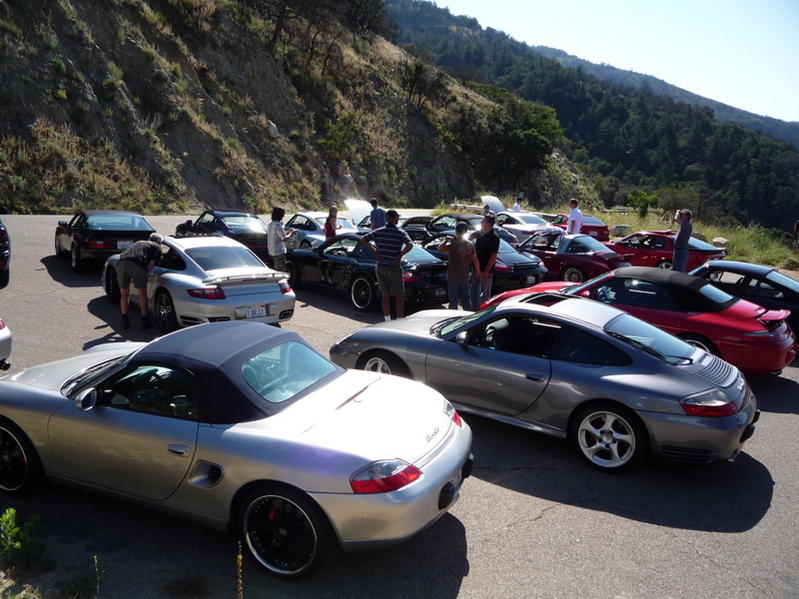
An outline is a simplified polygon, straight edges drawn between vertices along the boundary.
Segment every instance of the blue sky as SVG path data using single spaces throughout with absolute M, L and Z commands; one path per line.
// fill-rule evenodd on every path
M 652 75 L 695 93 L 756 113 L 799 122 L 799 0 L 435 0 L 439 6 L 446 6 L 455 14 L 465 14 L 477 18 L 483 26 L 504 31 L 516 39 L 530 44 L 554 47 L 588 60 Z

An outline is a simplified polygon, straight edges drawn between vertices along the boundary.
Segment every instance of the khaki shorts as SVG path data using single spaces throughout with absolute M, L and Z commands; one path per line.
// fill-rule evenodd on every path
M 378 265 L 376 268 L 376 276 L 379 290 L 383 293 L 393 297 L 399 296 L 404 294 L 403 272 L 399 265 L 395 266 Z
M 272 268 L 277 271 L 286 272 L 286 254 L 280 254 L 278 255 L 274 255 L 270 257 L 272 264 Z
M 147 271 L 141 265 L 131 260 L 123 259 L 118 262 L 117 269 L 117 276 L 120 289 L 127 289 L 132 280 L 136 289 L 144 289 L 147 285 Z

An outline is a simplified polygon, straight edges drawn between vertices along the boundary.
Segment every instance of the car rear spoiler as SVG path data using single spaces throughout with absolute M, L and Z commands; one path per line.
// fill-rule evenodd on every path
M 790 310 L 770 310 L 766 308 L 763 308 L 763 312 L 758 315 L 757 318 L 760 322 L 764 323 L 770 323 L 784 321 L 790 316 L 791 312 Z
M 237 275 L 214 277 L 210 277 L 203 280 L 203 284 L 208 285 L 217 285 L 225 283 L 249 283 L 257 281 L 279 282 L 287 277 L 286 273 L 276 271 L 272 272 L 249 275 Z

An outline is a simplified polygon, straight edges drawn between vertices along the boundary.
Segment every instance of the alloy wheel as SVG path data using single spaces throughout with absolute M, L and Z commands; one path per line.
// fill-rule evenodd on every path
M 358 278 L 353 283 L 351 289 L 351 300 L 354 306 L 360 310 L 364 310 L 368 308 L 372 301 L 372 291 L 371 284 L 363 278 Z
M 0 427 L 0 489 L 7 491 L 15 491 L 23 487 L 27 481 L 28 477 L 28 458 L 22 445 L 15 435 L 7 429 Z
M 174 306 L 172 301 L 167 292 L 160 292 L 157 298 L 156 307 L 156 316 L 158 327 L 163 331 L 167 331 L 171 328 L 174 317 Z
M 243 519 L 245 539 L 252 554 L 264 567 L 280 575 L 299 575 L 313 564 L 317 554 L 319 542 L 316 530 L 310 517 L 296 502 L 279 495 L 264 495 L 254 500 L 248 505 Z
M 715 354 L 708 345 L 702 341 L 698 339 L 694 338 L 685 338 L 684 341 L 690 345 L 696 348 L 703 350 L 709 354 Z
M 656 266 L 659 268 L 667 270 L 672 270 L 673 266 L 671 262 L 669 261 L 662 261 Z
M 392 375 L 391 369 L 387 362 L 381 357 L 376 356 L 368 359 L 364 365 L 364 370 L 378 373 Z
M 618 414 L 608 411 L 597 411 L 589 414 L 582 420 L 577 431 L 579 447 L 586 458 L 597 466 L 608 469 L 613 469 L 621 467 L 628 463 L 634 456 L 636 448 L 636 437 L 634 429 L 627 420 Z

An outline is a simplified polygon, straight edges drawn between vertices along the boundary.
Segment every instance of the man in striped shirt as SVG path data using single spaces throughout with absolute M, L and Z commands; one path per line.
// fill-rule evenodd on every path
M 381 305 L 383 314 L 386 321 L 391 320 L 391 298 L 395 297 L 396 317 L 401 319 L 404 315 L 405 296 L 401 258 L 413 248 L 413 244 L 407 233 L 403 230 L 398 228 L 399 214 L 394 210 L 387 210 L 386 215 L 387 224 L 383 227 L 374 230 L 363 237 L 360 242 L 377 254 L 378 260 L 376 271 L 376 276 L 381 296 Z

